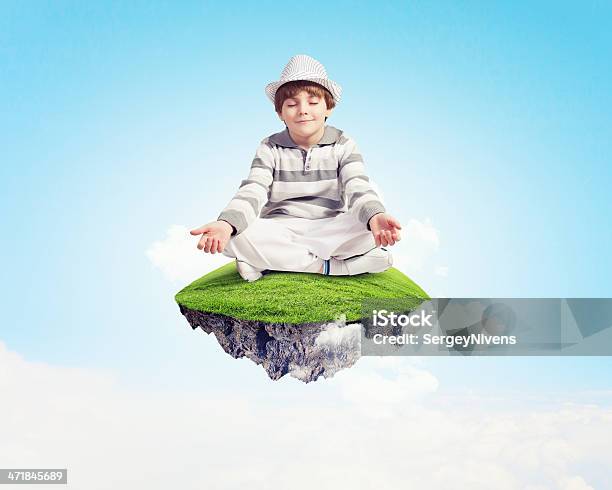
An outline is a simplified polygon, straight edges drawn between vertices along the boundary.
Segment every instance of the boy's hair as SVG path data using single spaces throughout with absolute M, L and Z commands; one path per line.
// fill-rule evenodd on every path
M 325 100 L 327 109 L 331 109 L 335 107 L 335 102 L 331 93 L 324 87 L 314 82 L 305 80 L 295 80 L 281 85 L 277 90 L 275 96 L 275 110 L 279 115 L 282 111 L 282 105 L 286 99 L 294 96 L 303 90 L 307 92 L 310 95 L 321 97 Z

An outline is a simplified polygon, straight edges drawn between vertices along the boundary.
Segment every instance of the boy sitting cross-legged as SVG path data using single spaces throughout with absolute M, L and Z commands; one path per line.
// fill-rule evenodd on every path
M 341 95 L 341 87 L 328 78 L 324 66 L 306 54 L 292 57 L 282 73 L 280 80 L 267 85 L 266 93 L 275 105 L 276 112 L 285 125 L 285 130 L 265 138 L 258 147 L 247 179 L 242 181 L 239 190 L 215 221 L 191 231 L 192 235 L 202 235 L 197 246 L 208 253 L 220 253 L 236 259 L 238 272 L 247 281 L 258 280 L 265 270 L 293 271 L 334 275 L 352 275 L 370 272 L 381 272 L 392 266 L 391 254 L 384 246 L 394 245 L 400 238 L 401 223 L 388 214 L 365 174 L 363 161 L 355 141 L 343 131 L 325 124 Z

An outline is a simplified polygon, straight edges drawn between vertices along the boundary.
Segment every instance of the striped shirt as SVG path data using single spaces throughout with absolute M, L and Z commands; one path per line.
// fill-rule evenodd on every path
M 363 160 L 355 141 L 344 132 L 331 126 L 326 125 L 320 142 L 307 150 L 299 147 L 291 138 L 288 129 L 265 138 L 258 147 L 247 179 L 242 181 L 238 191 L 218 217 L 235 227 L 234 235 L 245 230 L 257 217 L 266 218 L 298 217 L 308 219 L 317 219 L 333 217 L 345 212 L 353 213 L 369 229 L 368 221 L 375 214 L 385 212 L 385 208 L 370 183 L 365 171 Z

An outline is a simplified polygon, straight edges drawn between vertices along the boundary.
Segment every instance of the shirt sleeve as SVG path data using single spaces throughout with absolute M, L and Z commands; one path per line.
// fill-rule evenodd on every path
M 231 235 L 236 235 L 244 231 L 259 215 L 262 208 L 268 201 L 273 180 L 274 165 L 274 156 L 271 148 L 265 140 L 260 143 L 252 162 L 248 178 L 242 181 L 237 192 L 226 207 L 222 211 L 217 219 L 228 222 L 235 230 Z
M 344 134 L 340 142 L 342 144 L 339 165 L 339 174 L 340 184 L 344 194 L 345 200 L 348 204 L 348 212 L 352 213 L 357 219 L 365 224 L 369 230 L 370 228 L 368 222 L 372 216 L 386 211 L 378 195 L 373 189 L 368 177 L 365 172 L 365 168 L 362 156 L 354 139 Z

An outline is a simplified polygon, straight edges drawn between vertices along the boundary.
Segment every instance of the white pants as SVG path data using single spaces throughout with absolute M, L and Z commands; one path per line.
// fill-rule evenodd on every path
M 365 253 L 375 248 L 376 244 L 371 231 L 351 214 L 343 213 L 335 217 L 312 220 L 301 218 L 276 217 L 270 218 L 257 218 L 241 233 L 231 238 L 222 253 L 230 258 L 236 258 L 262 270 L 273 270 L 318 273 L 324 261 L 330 258 L 344 259 Z

